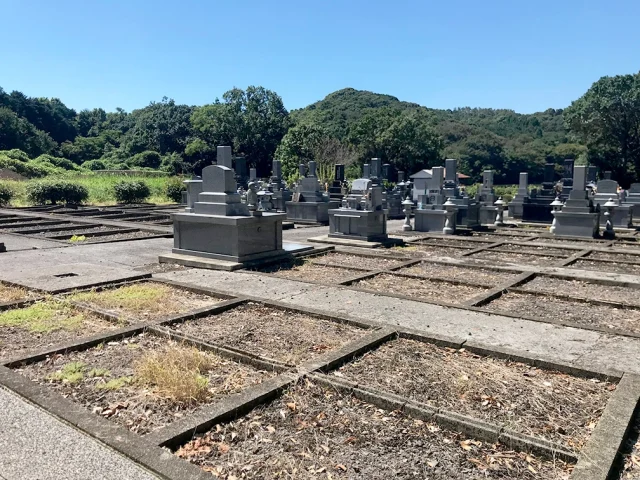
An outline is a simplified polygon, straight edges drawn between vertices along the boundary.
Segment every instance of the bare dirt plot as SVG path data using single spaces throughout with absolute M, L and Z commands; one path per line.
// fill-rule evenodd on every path
M 101 225 L 82 225 L 78 226 L 76 230 L 66 230 L 61 232 L 57 231 L 47 232 L 40 232 L 34 235 L 43 236 L 49 238 L 54 237 L 58 237 L 70 235 L 74 235 L 79 236 L 86 233 L 98 233 L 106 231 L 115 230 L 119 230 L 118 227 L 109 226 Z
M 425 261 L 412 266 L 403 268 L 397 271 L 399 273 L 407 273 L 419 275 L 423 275 L 431 277 L 473 282 L 489 286 L 496 286 L 499 284 L 504 283 L 516 277 L 519 273 L 514 273 L 478 268 L 468 268 L 452 265 L 445 265 L 434 263 L 430 263 Z
M 413 243 L 403 247 L 394 247 L 391 249 L 394 253 L 398 253 L 415 257 L 423 257 L 427 258 L 431 257 L 436 258 L 442 257 L 447 258 L 459 258 L 462 254 L 473 249 L 470 248 L 458 248 L 447 246 L 427 245 Z
M 501 251 L 498 248 L 479 252 L 466 257 L 470 260 L 477 261 L 481 263 L 493 263 L 507 265 L 512 265 L 516 266 L 521 265 L 551 266 L 563 260 L 559 257 L 553 257 Z
M 603 285 L 576 280 L 568 280 L 557 278 L 540 276 L 518 287 L 527 290 L 548 293 L 559 293 L 581 298 L 586 298 L 633 304 L 640 306 L 640 289 L 617 286 Z
M 613 247 L 616 248 L 623 248 L 640 252 L 640 242 L 618 241 L 618 242 L 614 243 Z
M 401 339 L 388 343 L 341 368 L 339 372 L 349 380 L 444 409 L 502 425 L 512 430 L 542 438 L 561 444 L 573 451 L 579 451 L 590 436 L 615 386 L 609 383 L 570 376 L 565 374 L 539 369 L 520 363 L 476 355 L 463 349 L 458 351 L 412 340 Z
M 212 306 L 221 301 L 219 298 L 195 293 L 164 284 L 152 282 L 137 282 L 130 284 L 113 288 L 74 293 L 69 296 L 69 300 L 86 303 L 110 311 L 115 314 L 131 320 L 139 320 L 143 321 L 154 320 L 173 314 L 184 313 L 205 307 Z
M 432 281 L 424 279 L 418 279 L 386 274 L 381 274 L 372 278 L 358 281 L 351 286 L 373 290 L 380 294 L 390 293 L 398 294 L 430 300 L 436 300 L 451 303 L 460 303 L 488 291 L 487 288 L 463 285 L 448 282 Z
M 307 281 L 315 281 L 323 283 L 332 284 L 338 283 L 363 273 L 362 271 L 348 269 L 321 265 L 317 265 L 309 261 L 302 261 L 293 263 L 284 263 L 261 269 L 262 272 L 270 273 L 279 277 Z
M 636 480 L 640 479 L 640 416 L 637 414 L 630 429 L 629 436 L 622 450 L 622 464 L 619 476 L 615 477 L 620 480 Z
M 590 261 L 586 259 L 579 259 L 566 268 L 576 269 L 597 271 L 618 273 L 623 274 L 640 275 L 640 265 L 629 264 L 613 262 L 608 262 Z
M 18 372 L 39 383 L 71 399 L 97 414 L 111 419 L 137 433 L 142 435 L 161 428 L 207 404 L 261 382 L 274 374 L 234 362 L 209 352 L 203 352 L 148 334 L 112 342 L 91 349 L 54 356 L 44 361 L 17 368 Z
M 640 263 L 640 255 L 628 253 L 630 254 L 598 251 L 593 251 L 585 258 L 590 259 L 595 259 L 610 260 L 616 262 L 635 262 Z
M 504 251 L 528 254 L 557 255 L 567 257 L 572 255 L 577 252 L 574 250 L 550 247 L 530 245 L 522 245 L 507 243 L 496 248 L 500 250 Z
M 16 302 L 25 300 L 39 296 L 37 293 L 22 288 L 10 286 L 0 283 L 0 304 L 5 303 Z
M 533 241 L 536 243 L 543 243 L 553 245 L 561 246 L 565 245 L 582 247 L 586 249 L 588 248 L 601 247 L 603 246 L 603 243 L 595 241 L 590 242 L 586 241 L 582 241 L 565 239 L 559 238 L 542 237 Z
M 508 293 L 482 307 L 488 310 L 507 313 L 549 321 L 561 321 L 572 322 L 585 326 L 620 330 L 632 333 L 640 333 L 640 309 L 630 308 L 615 308 L 607 306 L 595 305 L 584 302 L 566 300 L 552 297 L 517 293 Z
M 322 319 L 298 312 L 270 307 L 251 302 L 222 313 L 173 325 L 175 331 L 193 336 L 208 342 L 228 346 L 282 362 L 294 365 L 328 351 L 336 349 L 362 335 L 366 332 L 359 328 Z
M 122 233 L 118 233 L 114 234 L 90 237 L 86 237 L 85 240 L 78 241 L 68 240 L 69 242 L 77 245 L 82 244 L 104 242 L 120 241 L 129 240 L 135 240 L 147 238 L 159 235 L 158 233 L 141 231 L 136 232 Z
M 72 340 L 72 339 L 90 335 L 121 326 L 103 319 L 94 314 L 89 313 L 73 308 L 69 303 L 53 300 L 49 300 L 36 303 L 24 308 L 0 311 L 0 358 L 27 354 L 32 351 Z
M 426 245 L 430 245 L 462 247 L 471 249 L 475 249 L 488 246 L 494 242 L 488 241 L 475 241 L 462 238 L 455 238 L 431 238 L 419 241 L 419 244 Z
M 499 444 L 493 445 L 473 440 L 397 412 L 389 412 L 332 389 L 320 387 L 308 382 L 294 387 L 267 406 L 258 407 L 246 416 L 229 423 L 217 425 L 210 431 L 197 437 L 175 453 L 220 478 L 267 479 L 285 478 L 306 479 L 344 478 L 373 480 L 392 479 L 457 479 L 472 480 L 501 478 L 518 479 L 568 479 L 572 467 L 560 462 L 553 463 L 508 450 Z
M 323 262 L 330 263 L 347 267 L 354 267 L 366 269 L 376 270 L 392 268 L 402 263 L 407 260 L 396 260 L 385 258 L 378 258 L 366 256 L 355 255 L 333 252 L 322 256 L 312 257 L 309 261 L 312 263 Z

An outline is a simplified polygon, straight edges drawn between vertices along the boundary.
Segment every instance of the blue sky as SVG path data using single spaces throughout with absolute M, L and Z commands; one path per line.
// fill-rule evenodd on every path
M 640 71 L 640 3 L 636 0 L 538 0 L 534 1 L 470 0 L 367 0 L 178 0 L 0 0 L 0 84 L 6 91 L 19 90 L 28 95 L 58 97 L 74 109 L 101 107 L 110 111 L 119 106 L 129 111 L 167 96 L 181 103 L 199 105 L 211 102 L 233 86 L 263 85 L 281 95 L 288 109 L 301 108 L 340 88 L 350 87 L 384 93 L 434 108 L 477 107 L 510 108 L 523 113 L 567 106 L 600 77 Z

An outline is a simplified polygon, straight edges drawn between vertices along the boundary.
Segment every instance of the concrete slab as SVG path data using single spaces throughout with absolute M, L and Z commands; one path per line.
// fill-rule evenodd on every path
M 367 241 L 343 238 L 331 237 L 327 234 L 322 236 L 312 237 L 307 239 L 308 242 L 330 244 L 350 247 L 369 248 L 384 248 L 399 245 L 403 245 L 404 241 L 401 239 L 390 237 L 385 241 Z
M 9 480 L 83 480 L 90 479 L 113 480 L 155 480 L 159 478 L 118 453 L 25 401 L 16 395 L 0 387 L 0 477 Z
M 64 248 L 69 246 L 62 243 L 43 239 L 35 238 L 19 235 L 13 235 L 6 233 L 0 233 L 0 243 L 4 244 L 7 252 L 29 250 L 56 248 Z

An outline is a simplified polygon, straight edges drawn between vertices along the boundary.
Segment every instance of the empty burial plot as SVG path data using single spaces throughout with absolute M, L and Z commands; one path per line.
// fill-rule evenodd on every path
M 339 283 L 364 272 L 363 271 L 316 264 L 308 260 L 301 260 L 294 262 L 287 262 L 259 269 L 261 272 L 268 273 L 279 277 L 305 281 L 312 281 L 330 284 Z
M 97 333 L 122 326 L 108 321 L 95 314 L 80 310 L 65 302 L 52 299 L 36 303 L 27 307 L 9 310 L 0 311 L 0 359 L 24 354 L 30 351 L 66 342 L 72 339 Z
M 587 248 L 602 247 L 604 242 L 571 240 L 567 239 L 547 237 L 541 237 L 534 240 L 533 242 L 538 243 L 542 243 L 551 245 L 555 245 L 559 247 L 564 245 L 569 246 L 575 246 L 587 249 Z
M 550 294 L 559 294 L 582 298 L 615 302 L 620 302 L 640 306 L 640 289 L 619 286 L 605 285 L 576 280 L 569 280 L 551 277 L 540 276 L 518 287 L 521 289 Z
M 568 257 L 577 252 L 577 250 L 557 248 L 545 246 L 528 245 L 524 244 L 523 245 L 508 243 L 495 248 L 497 250 L 507 252 L 542 255 L 551 256 Z
M 204 352 L 149 334 L 143 334 L 135 337 L 109 342 L 87 350 L 55 355 L 43 361 L 26 365 L 15 370 L 34 381 L 49 388 L 82 405 L 90 411 L 116 422 L 141 435 L 145 434 L 167 425 L 207 404 L 261 382 L 275 374 L 243 365 L 210 352 Z
M 499 425 L 516 432 L 546 439 L 574 452 L 579 452 L 590 436 L 616 385 L 594 379 L 587 379 L 535 368 L 525 364 L 477 355 L 463 349 L 457 350 L 411 340 L 400 339 L 388 343 L 341 368 L 339 372 L 347 379 L 357 383 L 362 388 L 373 388 L 391 393 L 444 410 L 458 413 Z
M 0 283 L 0 304 L 7 303 L 17 302 L 26 300 L 37 297 L 39 295 L 32 291 L 23 288 L 11 286 Z
M 620 468 L 619 475 L 611 478 L 622 480 L 640 480 L 640 415 L 636 415 L 632 424 L 629 435 L 621 451 L 622 460 L 620 463 Z
M 436 258 L 440 257 L 447 258 L 458 258 L 463 254 L 472 250 L 472 248 L 459 248 L 448 246 L 444 246 L 416 243 L 412 243 L 402 247 L 393 247 L 392 251 L 402 254 L 414 257 Z
M 611 329 L 632 333 L 640 333 L 640 308 L 617 308 L 610 306 L 596 305 L 585 302 L 568 300 L 546 296 L 522 293 L 509 292 L 494 300 L 482 307 L 487 310 L 554 322 L 563 321 L 594 328 Z
M 325 255 L 313 257 L 308 260 L 312 263 L 328 263 L 348 267 L 354 267 L 358 268 L 376 270 L 392 268 L 399 265 L 407 260 L 405 259 L 397 260 L 393 259 L 368 256 L 355 255 L 333 252 Z
M 619 262 L 597 261 L 591 261 L 587 259 L 578 259 L 566 268 L 610 272 L 623 274 L 640 275 L 640 265 L 637 265 Z
M 268 405 L 259 407 L 243 417 L 229 423 L 219 424 L 209 431 L 196 437 L 177 451 L 176 455 L 193 463 L 220 478 L 267 479 L 291 478 L 300 479 L 411 479 L 422 478 L 475 480 L 491 478 L 528 479 L 568 479 L 571 467 L 561 462 L 543 461 L 526 454 L 509 450 L 500 445 L 480 442 L 443 429 L 436 425 L 412 418 L 398 411 L 390 412 L 329 388 L 323 388 L 308 381 L 286 391 L 282 396 Z
M 508 265 L 524 265 L 547 266 L 553 265 L 561 261 L 562 257 L 555 257 L 502 251 L 497 248 L 484 251 L 478 252 L 467 257 L 469 260 L 476 261 L 480 263 L 494 263 Z
M 170 315 L 185 313 L 208 306 L 212 306 L 222 300 L 218 298 L 193 292 L 164 284 L 152 282 L 138 282 L 117 287 L 73 293 L 67 298 L 72 301 L 85 303 L 111 312 L 124 318 L 147 321 L 154 320 Z
M 390 293 L 403 295 L 428 300 L 433 300 L 450 303 L 460 303 L 486 292 L 489 289 L 478 286 L 463 285 L 445 281 L 436 281 L 406 277 L 398 275 L 384 274 L 380 274 L 372 278 L 361 280 L 352 284 L 355 287 L 373 290 L 380 294 Z
M 592 251 L 588 256 L 584 258 L 588 260 L 592 259 L 603 260 L 607 260 L 615 262 L 622 262 L 626 263 L 630 262 L 634 263 L 640 263 L 640 254 L 635 254 L 629 253 L 629 254 L 609 252 L 597 251 Z
M 450 246 L 467 248 L 471 249 L 475 249 L 488 246 L 492 244 L 492 241 L 475 241 L 462 238 L 449 237 L 445 238 L 431 238 L 419 241 L 419 244 L 424 245 Z
M 488 286 L 495 286 L 506 282 L 515 278 L 520 273 L 514 273 L 503 271 L 478 268 L 470 268 L 452 265 L 433 263 L 424 261 L 417 264 L 397 270 L 398 273 L 403 273 L 419 275 L 450 280 L 463 281 L 472 282 Z
M 365 330 L 352 326 L 314 317 L 308 314 L 266 306 L 251 302 L 221 313 L 172 325 L 171 329 L 207 342 L 230 347 L 288 364 L 294 365 L 328 351 L 336 349 L 364 334 Z

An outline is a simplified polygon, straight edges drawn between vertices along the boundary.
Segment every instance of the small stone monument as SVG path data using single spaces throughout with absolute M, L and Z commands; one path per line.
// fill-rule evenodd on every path
M 198 195 L 202 192 L 203 186 L 203 182 L 201 178 L 194 178 L 190 180 L 186 180 L 183 182 L 186 186 L 185 212 L 192 212 L 195 201 L 197 201 Z
M 286 212 L 286 204 L 292 200 L 293 193 L 288 189 L 285 183 L 282 179 L 282 166 L 280 160 L 273 160 L 272 165 L 272 174 L 267 189 L 272 193 L 271 200 L 273 203 L 275 209 L 280 212 Z
M 202 170 L 202 189 L 192 207 L 190 212 L 172 214 L 174 225 L 174 247 L 171 254 L 160 256 L 160 262 L 172 263 L 209 268 L 233 270 L 253 263 L 287 256 L 291 253 L 283 248 L 282 237 L 282 224 L 285 214 L 258 212 L 256 204 L 256 182 L 251 182 L 247 197 L 247 205 L 241 203 L 233 169 L 225 165 L 230 158 L 230 147 L 218 147 L 218 165 L 211 165 Z
M 595 166 L 590 165 L 588 166 L 587 177 L 587 185 L 592 184 L 594 185 L 594 187 L 597 182 L 597 167 Z
M 493 170 L 484 170 L 483 175 L 483 182 L 478 194 L 478 200 L 480 204 L 479 218 L 482 225 L 494 224 L 496 217 L 496 208 L 494 205 L 496 198 L 493 187 L 494 185 L 494 174 Z
M 446 200 L 443 194 L 444 174 L 444 167 L 433 167 L 431 174 L 431 178 L 426 179 L 425 189 L 425 193 L 419 195 L 418 208 L 414 211 L 415 217 L 415 231 L 430 232 L 442 232 L 446 228 L 453 228 L 455 231 L 455 219 L 449 221 L 449 227 L 446 227 L 447 219 L 447 211 L 444 205 Z M 453 202 L 449 204 L 456 206 Z M 452 213 L 455 210 L 450 209 Z
M 325 224 L 329 223 L 329 195 L 324 192 L 316 176 L 316 163 L 310 160 L 308 167 L 303 164 L 299 165 L 300 178 L 294 194 L 291 201 L 286 202 L 287 219 L 296 223 L 315 224 Z
M 575 166 L 573 170 L 572 189 L 568 198 L 560 211 L 552 211 L 555 218 L 555 225 L 554 235 L 559 236 L 574 236 L 596 238 L 599 236 L 599 227 L 600 211 L 594 207 L 592 200 L 589 198 L 586 189 L 587 166 Z
M 603 227 L 608 219 L 614 227 L 628 228 L 632 226 L 633 207 L 627 204 L 621 203 L 618 192 L 618 183 L 614 180 L 606 178 L 597 182 L 596 191 L 597 193 L 592 197 L 594 205 L 600 205 L 602 211 L 603 205 L 607 202 L 611 201 L 615 203 L 615 207 L 611 213 L 610 218 L 606 219 L 604 214 L 600 216 L 600 225 Z M 605 176 L 611 172 L 605 172 Z
M 343 184 L 345 180 L 345 169 L 343 164 L 335 164 L 334 167 L 334 178 L 329 189 L 329 195 L 331 201 L 341 201 L 344 196 L 342 192 L 343 188 Z
M 564 176 L 562 180 L 562 194 L 563 198 L 568 197 L 572 189 L 573 185 L 574 159 L 564 159 Z
M 640 218 L 640 183 L 632 183 L 626 193 L 627 193 L 625 198 L 622 205 L 628 205 L 632 207 L 632 218 Z
M 243 188 L 246 187 L 248 178 L 247 173 L 247 163 L 245 157 L 235 157 L 235 168 L 237 184 L 238 182 Z
M 551 223 L 554 217 L 552 216 L 550 204 L 554 201 L 556 196 L 555 187 L 555 163 L 546 163 L 544 170 L 544 179 L 541 190 L 532 190 L 528 202 L 523 203 L 523 209 L 522 220 L 526 222 L 538 222 Z
M 523 204 L 528 203 L 529 199 L 528 182 L 528 172 L 521 172 L 519 175 L 519 184 L 517 193 L 508 206 L 508 213 L 511 218 L 518 219 L 522 219 L 523 213 Z
M 442 195 L 449 201 L 457 206 L 456 219 L 456 223 L 457 227 L 476 228 L 480 226 L 479 219 L 479 209 L 480 205 L 474 200 L 470 199 L 465 193 L 461 194 L 459 188 L 457 170 L 457 159 L 445 159 L 445 179 L 442 190 Z

